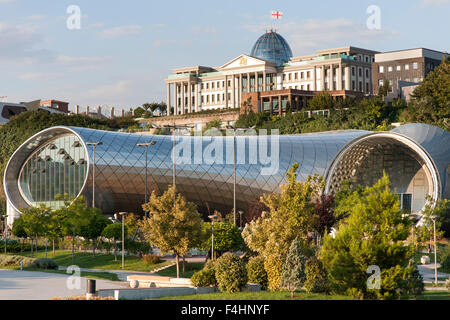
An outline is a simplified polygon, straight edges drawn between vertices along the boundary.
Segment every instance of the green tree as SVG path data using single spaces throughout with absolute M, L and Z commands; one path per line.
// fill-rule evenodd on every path
M 289 247 L 293 240 L 297 238 L 302 244 L 304 254 L 309 252 L 310 248 L 310 244 L 308 240 L 308 233 L 313 231 L 315 225 L 314 204 L 313 200 L 317 197 L 323 188 L 323 180 L 317 176 L 307 178 L 305 182 L 297 181 L 297 177 L 296 172 L 299 166 L 295 163 L 286 175 L 287 184 L 280 186 L 280 194 L 276 193 L 264 196 L 261 200 L 270 210 L 263 212 L 262 216 L 256 220 L 246 225 L 243 234 L 245 242 L 250 249 L 262 255 L 266 259 L 265 264 L 269 279 L 269 288 L 274 289 L 279 287 L 279 275 L 281 272 L 281 267 L 287 254 Z M 270 265 L 273 261 L 274 265 Z
M 50 212 L 51 210 L 43 205 L 38 206 L 40 207 L 35 207 L 23 208 L 20 210 L 22 213 L 21 217 L 23 221 L 24 227 L 26 234 L 30 236 L 32 240 L 31 247 L 31 255 L 33 258 L 33 240 L 37 241 L 36 242 L 36 252 L 37 250 L 37 242 L 39 236 L 45 234 L 46 229 L 49 221 Z
M 111 224 L 111 221 L 102 215 L 100 210 L 98 209 L 89 217 L 90 221 L 87 225 L 81 227 L 80 232 L 80 236 L 84 237 L 84 238 L 92 240 L 92 252 L 94 258 L 95 254 L 96 242 L 97 238 L 101 236 L 103 231 L 107 226 Z
M 244 243 L 241 232 L 237 227 L 232 224 L 223 222 L 214 222 L 214 251 L 222 253 L 225 251 L 233 251 L 241 249 L 243 247 Z M 211 246 L 212 236 L 211 223 L 203 223 L 203 236 L 205 240 L 202 244 L 202 250 L 210 250 Z
M 121 239 L 122 235 L 122 223 L 112 223 L 114 224 L 110 224 L 105 227 L 101 234 L 102 236 L 108 239 L 112 239 L 114 244 L 114 251 L 115 261 L 117 261 L 117 239 Z M 128 231 L 126 227 L 124 227 L 124 237 L 126 238 L 128 234 Z
M 74 201 L 73 199 L 69 200 L 67 196 L 65 196 L 64 201 L 64 206 L 56 211 L 58 211 L 57 214 L 61 217 L 64 222 L 63 227 L 64 234 L 72 237 L 72 262 L 74 265 L 74 258 L 75 238 L 80 235 L 82 228 L 88 225 L 92 221 L 92 217 L 99 211 L 95 208 L 88 207 L 85 200 L 83 196 L 78 197 Z M 62 197 L 58 195 L 57 199 L 61 199 Z
M 177 279 L 180 275 L 179 268 L 179 256 L 185 256 L 188 251 L 200 242 L 202 234 L 202 220 L 195 205 L 189 202 L 180 194 L 175 194 L 175 189 L 172 185 L 169 189 L 160 196 L 153 192 L 148 203 L 143 205 L 144 212 L 148 212 L 148 218 L 141 221 L 141 228 L 147 241 L 152 245 L 156 246 L 163 252 L 174 252 L 176 256 L 177 274 Z M 175 207 L 174 204 L 174 197 L 175 199 Z
M 426 76 L 422 83 L 415 89 L 412 95 L 412 98 L 407 108 L 402 115 L 404 121 L 413 121 L 431 124 L 439 126 L 446 130 L 450 130 L 450 61 L 444 57 L 442 63 Z
M 285 261 L 283 265 L 282 274 L 282 286 L 288 289 L 291 293 L 291 298 L 294 298 L 294 294 L 295 290 L 301 288 L 306 280 L 305 265 L 307 259 L 304 254 L 302 250 L 303 245 L 301 241 L 296 238 L 291 244 Z
M 327 110 L 334 109 L 336 105 L 336 103 L 332 96 L 327 92 L 322 92 L 317 95 L 315 95 L 312 99 L 308 100 L 308 101 L 307 105 L 309 110 Z
M 413 253 L 412 245 L 405 245 L 404 242 L 408 237 L 411 223 L 408 218 L 404 216 L 399 206 L 398 196 L 391 192 L 389 178 L 385 175 L 372 187 L 366 187 L 362 193 L 354 191 L 346 198 L 339 200 L 348 203 L 349 216 L 338 225 L 335 235 L 326 235 L 319 255 L 328 273 L 332 288 L 335 292 L 360 296 L 364 298 L 376 298 L 379 294 L 383 295 L 391 287 L 400 288 L 401 284 L 398 277 L 407 265 Z M 386 282 L 382 282 L 380 292 L 368 288 L 367 283 L 368 276 L 367 272 L 369 266 L 378 266 L 386 277 Z
M 21 239 L 22 240 L 21 251 L 22 253 L 23 251 L 23 247 L 24 239 L 28 237 L 28 235 L 25 230 L 25 223 L 22 216 L 21 216 L 15 220 L 11 231 L 13 235 Z

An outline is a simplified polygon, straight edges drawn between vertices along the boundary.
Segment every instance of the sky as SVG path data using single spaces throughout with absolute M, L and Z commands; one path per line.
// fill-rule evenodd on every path
M 350 45 L 380 51 L 388 51 L 420 47 L 450 52 L 450 38 L 448 32 L 450 25 L 450 0 L 389 0 L 305 1 L 301 0 L 213 1 L 196 0 L 192 1 L 168 0 L 164 1 L 142 0 L 112 1 L 102 0 L 0 0 L 0 96 L 8 96 L 0 101 L 17 102 L 41 99 L 56 99 L 70 102 L 70 110 L 77 104 L 81 106 L 113 106 L 117 109 L 131 109 L 148 102 L 166 100 L 166 86 L 164 81 L 174 68 L 198 65 L 215 67 L 223 65 L 241 54 L 249 54 L 255 41 L 268 29 L 273 27 L 290 43 L 294 56 L 314 54 L 317 50 Z M 78 6 L 81 11 L 80 28 L 70 30 L 66 25 L 72 14 L 66 10 L 72 5 Z M 369 29 L 366 22 L 372 16 L 367 10 L 372 4 L 380 8 L 380 29 Z M 284 18 L 276 21 L 271 19 L 271 10 L 280 10 Z

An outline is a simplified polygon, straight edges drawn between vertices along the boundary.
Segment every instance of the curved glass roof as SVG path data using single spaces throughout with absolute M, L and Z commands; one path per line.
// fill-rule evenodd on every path
M 284 63 L 288 62 L 293 55 L 290 47 L 286 40 L 279 34 L 271 30 L 267 33 L 260 37 L 254 45 L 250 55 L 259 58 L 275 63 L 278 66 L 282 66 Z

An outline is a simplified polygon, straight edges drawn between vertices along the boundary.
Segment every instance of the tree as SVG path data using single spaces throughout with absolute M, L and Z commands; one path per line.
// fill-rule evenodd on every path
M 96 241 L 98 237 L 102 235 L 102 233 L 107 226 L 111 224 L 111 221 L 105 217 L 101 213 L 98 209 L 89 217 L 91 221 L 86 225 L 81 227 L 80 232 L 80 236 L 92 240 L 92 251 L 93 257 L 95 257 L 95 253 Z
M 43 205 L 38 206 L 40 207 L 35 207 L 23 208 L 20 210 L 22 213 L 21 217 L 23 220 L 25 233 L 30 236 L 32 240 L 31 247 L 31 255 L 33 258 L 33 239 L 37 240 L 36 241 L 36 252 L 37 250 L 37 241 L 39 236 L 45 234 L 45 228 L 47 228 L 48 218 L 50 214 L 50 209 Z
M 323 180 L 317 176 L 307 178 L 305 182 L 297 181 L 297 177 L 296 172 L 299 166 L 295 163 L 286 175 L 287 184 L 280 186 L 280 194 L 276 193 L 263 196 L 261 200 L 270 210 L 264 212 L 260 218 L 247 224 L 243 232 L 244 239 L 248 247 L 252 250 L 257 252 L 266 258 L 265 265 L 269 278 L 269 288 L 274 289 L 279 288 L 279 273 L 292 241 L 297 238 L 302 244 L 303 251 L 305 254 L 309 252 L 310 244 L 308 238 L 308 233 L 313 231 L 315 222 L 313 199 L 317 197 L 323 188 Z M 275 265 L 271 265 L 272 261 Z
M 47 236 L 51 241 L 52 239 L 52 251 L 53 257 L 55 254 L 55 242 L 59 239 L 64 236 L 64 216 L 63 216 L 61 211 L 55 210 L 56 211 L 51 211 L 50 214 L 48 221 Z
M 302 250 L 302 242 L 296 238 L 291 244 L 285 261 L 283 265 L 282 274 L 282 286 L 288 289 L 291 293 L 291 298 L 294 298 L 294 294 L 295 290 L 301 288 L 306 280 L 306 276 L 305 269 L 306 258 Z
M 444 57 L 442 63 L 426 76 L 424 80 L 414 91 L 412 95 L 412 99 L 407 110 L 411 115 L 411 120 L 423 122 L 440 126 L 444 129 L 448 130 L 450 126 L 450 61 Z
M 308 105 L 308 110 L 330 110 L 335 108 L 336 104 L 336 103 L 333 98 L 329 93 L 325 92 L 322 92 L 317 95 L 315 95 L 312 99 L 308 100 L 307 106 Z
M 378 97 L 381 98 L 383 98 L 387 96 L 387 95 L 391 90 L 389 83 L 390 82 L 385 80 L 383 83 L 383 85 L 379 87 L 378 93 Z
M 132 240 L 134 240 L 139 231 L 139 225 L 141 218 L 139 215 L 132 213 L 128 213 L 130 214 L 125 215 L 124 221 L 125 225 L 127 227 L 130 237 L 132 234 Z
M 64 201 L 64 206 L 58 210 L 58 214 L 63 218 L 64 224 L 63 226 L 64 234 L 72 236 L 72 263 L 74 263 L 74 257 L 75 237 L 81 233 L 82 228 L 88 225 L 92 220 L 92 216 L 98 213 L 98 209 L 89 207 L 88 208 L 83 196 L 78 197 L 74 200 L 69 200 L 66 194 Z M 55 198 L 59 199 L 63 197 L 59 196 Z
M 241 249 L 243 247 L 244 243 L 241 232 L 237 227 L 232 224 L 223 222 L 214 222 L 214 251 L 220 253 L 219 255 L 225 251 L 232 251 Z M 202 244 L 202 250 L 210 250 L 212 245 L 211 243 L 212 239 L 211 223 L 203 223 L 203 236 L 206 240 Z
M 325 233 L 325 232 L 330 231 L 337 222 L 339 218 L 335 216 L 333 208 L 334 204 L 334 196 L 332 195 L 323 194 L 318 197 L 315 200 L 314 215 L 315 213 L 316 218 L 314 226 L 314 230 L 316 233 L 316 243 L 319 244 L 321 239 Z
M 22 251 L 23 253 L 23 247 L 24 239 L 28 237 L 28 235 L 25 230 L 25 223 L 22 216 L 21 216 L 15 220 L 11 231 L 13 235 L 17 237 L 22 239 L 21 253 Z
M 399 203 L 398 196 L 391 192 L 389 178 L 385 174 L 374 186 L 364 188 L 363 192 L 354 191 L 340 201 L 349 203 L 345 206 L 349 211 L 349 216 L 344 220 L 340 222 L 334 235 L 325 235 L 324 243 L 319 252 L 319 256 L 328 273 L 331 284 L 334 291 L 343 294 L 356 295 L 362 298 L 374 298 L 390 290 L 389 287 L 401 288 L 398 268 L 405 269 L 413 253 L 412 245 L 405 245 L 404 242 L 408 237 L 411 223 L 407 217 L 403 216 Z M 386 281 L 382 282 L 380 292 L 367 288 L 368 266 L 379 266 L 386 278 L 393 280 L 389 283 Z
M 105 227 L 101 234 L 102 236 L 109 239 L 113 239 L 114 247 L 114 251 L 115 261 L 117 261 L 117 248 L 116 243 L 117 239 L 121 239 L 122 235 L 122 223 L 112 223 L 114 224 L 110 224 Z M 127 237 L 128 231 L 126 227 L 124 227 L 124 237 Z
M 179 257 L 184 255 L 192 248 L 200 242 L 202 231 L 202 220 L 194 204 L 186 201 L 184 197 L 180 194 L 175 194 L 175 189 L 172 185 L 169 189 L 160 196 L 153 192 L 148 203 L 143 205 L 144 212 L 148 212 L 148 218 L 143 220 L 140 225 L 146 240 L 152 245 L 156 246 L 164 253 L 171 252 L 175 253 L 177 269 L 177 279 L 179 276 Z M 174 204 L 174 197 L 175 199 L 175 207 Z

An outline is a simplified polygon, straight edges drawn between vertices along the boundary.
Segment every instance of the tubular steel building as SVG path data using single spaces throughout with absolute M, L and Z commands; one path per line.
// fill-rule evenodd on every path
M 42 204 L 55 208 L 63 205 L 54 196 L 67 194 L 71 197 L 84 196 L 88 204 L 92 204 L 92 185 L 95 180 L 95 205 L 106 214 L 122 211 L 140 212 L 145 196 L 145 178 L 146 164 L 145 149 L 136 144 L 152 141 L 157 143 L 148 150 L 148 191 L 164 192 L 172 183 L 173 153 L 176 160 L 176 187 L 188 200 L 196 203 L 203 210 L 216 209 L 229 213 L 233 207 L 234 165 L 233 158 L 234 150 L 233 137 L 177 137 L 174 152 L 172 136 L 154 136 L 113 132 L 71 127 L 54 127 L 45 130 L 28 139 L 12 156 L 5 171 L 4 184 L 7 201 L 9 225 L 20 215 L 20 208 Z M 304 181 L 308 175 L 318 174 L 326 179 L 326 192 L 334 192 L 343 180 L 349 179 L 360 185 L 371 185 L 381 177 L 384 171 L 390 176 L 393 190 L 399 195 L 403 209 L 419 213 L 426 203 L 426 196 L 430 195 L 433 199 L 450 198 L 450 188 L 448 184 L 450 173 L 450 133 L 439 128 L 422 124 L 408 124 L 387 132 L 372 132 L 355 130 L 261 138 L 250 136 L 236 138 L 237 169 L 236 194 L 238 210 L 247 210 L 250 202 L 260 197 L 263 193 L 278 192 L 280 183 L 285 182 L 285 174 L 295 162 L 299 163 L 298 180 Z M 95 177 L 93 177 L 93 166 L 94 154 L 91 142 L 103 142 L 95 148 Z

